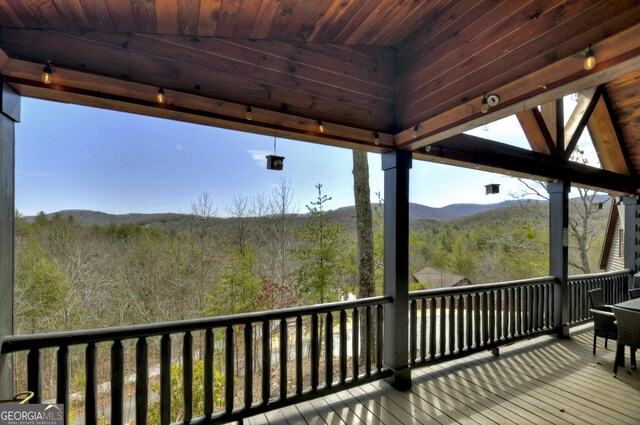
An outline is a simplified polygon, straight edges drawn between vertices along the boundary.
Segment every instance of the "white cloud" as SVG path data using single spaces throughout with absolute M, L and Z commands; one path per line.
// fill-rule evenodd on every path
M 265 156 L 266 158 L 266 156 L 271 154 L 271 152 L 262 150 L 248 150 L 247 152 L 252 158 L 255 162 L 257 166 L 264 167 L 266 162 Z
M 176 149 L 179 150 L 184 150 L 184 147 L 180 144 L 176 144 Z

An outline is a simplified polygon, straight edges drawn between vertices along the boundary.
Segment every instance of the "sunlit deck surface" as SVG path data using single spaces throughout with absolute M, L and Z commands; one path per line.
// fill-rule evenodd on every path
M 630 369 L 628 348 L 626 352 L 626 368 L 619 368 L 617 379 L 612 373 L 616 343 L 610 340 L 608 350 L 603 349 L 603 339 L 598 339 L 597 356 L 592 355 L 592 328 L 590 324 L 572 329 L 570 341 L 552 336 L 543 336 L 501 348 L 499 358 L 487 352 L 413 371 L 413 388 L 407 392 L 398 392 L 385 382 L 378 381 L 326 397 L 247 419 L 246 424 L 362 424 L 509 423 L 638 424 L 640 420 L 640 372 Z

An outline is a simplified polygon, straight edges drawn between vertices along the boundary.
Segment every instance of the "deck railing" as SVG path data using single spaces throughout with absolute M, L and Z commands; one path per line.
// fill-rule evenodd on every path
M 135 420 L 138 425 L 148 424 L 148 405 L 159 397 L 159 423 L 166 424 L 176 421 L 172 414 L 172 364 L 182 364 L 183 410 L 178 423 L 222 423 L 246 417 L 333 392 L 390 375 L 390 370 L 382 365 L 383 304 L 391 302 L 391 297 L 375 297 L 361 300 L 203 319 L 135 326 L 7 337 L 2 344 L 2 354 L 27 352 L 27 389 L 35 393 L 35 403 L 42 400 L 41 352 L 47 349 L 56 349 L 57 379 L 55 397 L 57 403 L 64 403 L 68 416 L 70 376 L 69 355 L 71 347 L 83 346 L 85 361 L 85 425 L 98 424 L 99 383 L 98 374 L 98 355 L 101 344 L 110 358 L 110 403 L 107 420 L 114 425 L 130 421 L 125 412 L 125 384 L 132 379 L 125 379 L 125 343 L 134 344 L 135 388 L 126 392 L 135 403 Z M 194 411 L 194 336 L 198 333 L 204 333 L 202 352 L 204 364 L 204 407 L 202 411 Z M 159 339 L 159 394 L 150 393 L 149 341 Z M 238 381 L 234 367 L 240 362 L 250 367 L 244 373 L 242 394 L 237 395 L 234 387 Z M 222 395 L 214 396 L 214 370 L 219 370 L 224 382 Z M 254 400 L 254 374 L 261 373 L 261 388 L 258 400 Z M 363 364 L 360 364 L 360 323 L 364 326 Z M 242 341 L 242 359 L 236 359 L 236 334 Z M 288 376 L 290 358 L 295 368 L 294 376 Z M 216 350 L 222 353 L 216 366 L 213 355 Z M 177 355 L 172 354 L 177 341 L 181 347 Z M 308 361 L 309 365 L 305 371 L 302 365 Z M 272 374 L 278 377 L 272 384 Z M 217 398 L 221 405 L 213 403 Z
M 603 292 L 603 296 L 605 304 L 613 304 L 624 301 L 628 298 L 628 287 L 631 274 L 631 270 L 624 270 L 620 271 L 595 274 L 573 276 L 569 277 L 569 309 L 570 323 L 573 324 L 582 322 L 591 319 L 590 304 L 588 293 L 592 289 L 602 288 Z
M 148 424 L 149 404 L 158 403 L 159 423 L 228 422 L 314 398 L 391 375 L 392 371 L 383 364 L 383 307 L 394 300 L 389 296 L 281 310 L 157 324 L 44 334 L 9 336 L 2 341 L 2 354 L 26 355 L 28 389 L 36 394 L 35 403 L 43 400 L 41 354 L 47 350 L 55 360 L 55 385 L 53 398 L 68 410 L 70 405 L 70 352 L 81 353 L 85 425 L 98 424 L 98 405 L 108 403 L 103 415 L 111 424 L 118 425 L 133 419 L 140 425 Z M 518 281 L 418 291 L 409 294 L 409 361 L 412 368 L 499 347 L 517 340 L 554 331 L 554 301 L 556 281 L 552 276 Z M 571 323 L 588 319 L 587 290 L 599 287 L 604 289 L 605 302 L 614 303 L 625 299 L 630 271 L 570 277 L 569 288 Z M 99 374 L 98 365 L 103 355 L 108 360 L 109 372 Z M 177 402 L 172 387 L 178 384 L 184 389 Z M 194 373 L 194 360 L 205 364 L 197 371 L 203 378 Z M 171 403 L 183 405 L 177 419 Z M 180 364 L 180 377 L 172 376 L 172 367 Z M 202 392 L 203 403 L 195 403 L 197 392 Z M 157 348 L 157 360 L 152 357 L 150 347 Z M 127 401 L 134 406 L 131 413 L 126 408 Z M 157 376 L 150 372 L 159 369 Z M 109 382 L 106 391 L 103 382 Z
M 553 301 L 555 280 L 552 276 L 519 281 L 425 290 L 410 293 L 410 362 L 412 366 L 424 365 L 464 356 L 483 350 L 493 349 L 522 337 L 528 337 L 538 333 L 551 332 L 554 323 Z

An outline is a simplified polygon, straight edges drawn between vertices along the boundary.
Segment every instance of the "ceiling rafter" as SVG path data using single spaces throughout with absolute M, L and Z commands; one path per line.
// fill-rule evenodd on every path
M 468 167 L 488 167 L 494 170 L 510 170 L 521 175 L 531 178 L 541 178 L 547 180 L 567 180 L 578 185 L 615 193 L 637 193 L 640 184 L 636 177 L 617 173 L 569 161 L 561 157 L 548 155 L 465 134 L 460 134 L 438 142 L 430 146 L 428 152 L 423 150 L 416 154 L 417 159 L 423 159 L 433 161 L 454 161 L 459 165 L 464 164 Z
M 564 144 L 565 142 L 564 155 L 565 159 L 569 159 L 573 153 L 582 134 L 603 92 L 603 86 L 601 85 L 581 92 L 576 106 L 568 120 L 564 128 Z
M 556 155 L 556 145 L 553 139 L 545 121 L 541 113 L 537 108 L 527 110 L 516 113 L 517 118 L 533 151 L 552 155 Z

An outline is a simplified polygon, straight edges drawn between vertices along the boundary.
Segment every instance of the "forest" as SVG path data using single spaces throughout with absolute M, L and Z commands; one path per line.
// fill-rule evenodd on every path
M 317 185 L 318 197 L 313 200 L 296 200 L 289 180 L 283 179 L 270 195 L 252 198 L 237 195 L 231 205 L 217 206 L 212 194 L 203 193 L 191 205 L 190 213 L 151 221 L 85 225 L 76 223 L 72 216 L 40 213 L 31 221 L 18 214 L 16 224 L 16 249 L 15 330 L 17 334 L 137 324 L 257 311 L 343 300 L 351 294 L 357 296 L 357 247 L 354 211 L 333 212 L 326 208 L 330 197 Z M 495 282 L 548 275 L 548 207 L 546 202 L 523 201 L 515 205 L 450 221 L 412 219 L 410 226 L 410 270 L 414 273 L 427 266 L 466 277 L 473 283 Z M 607 213 L 592 199 L 574 199 L 571 203 L 572 229 L 570 241 L 571 274 L 596 272 Z M 376 284 L 376 293 L 382 293 L 383 223 L 384 203 L 382 199 L 373 207 Z M 296 203 L 306 201 L 307 214 L 293 214 Z M 589 208 L 586 225 L 583 220 L 585 208 Z M 411 289 L 428 289 L 414 283 Z

